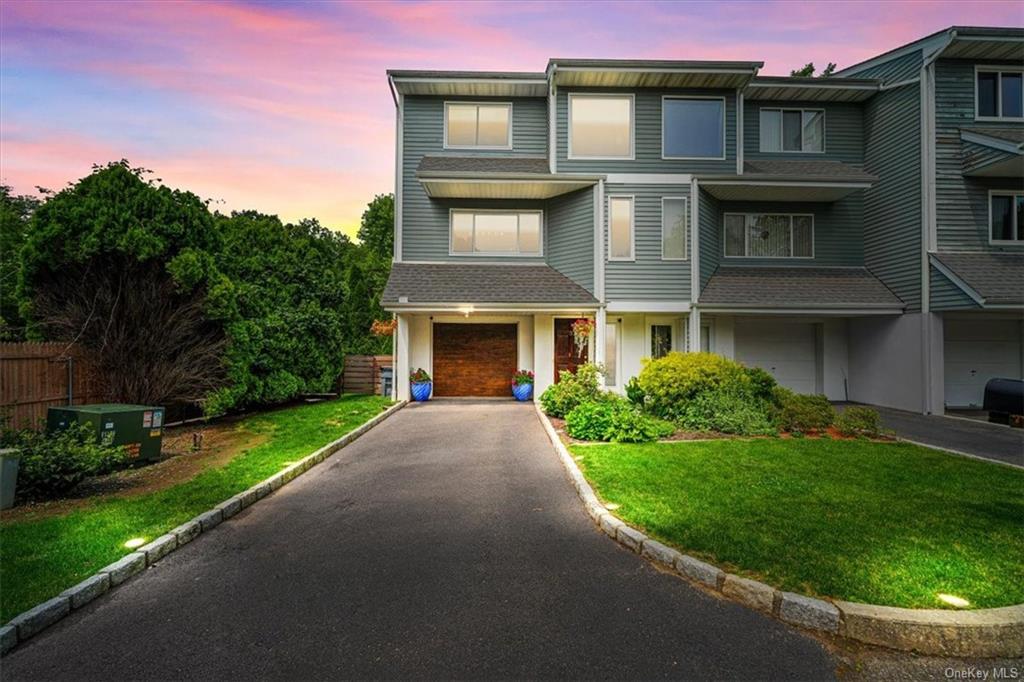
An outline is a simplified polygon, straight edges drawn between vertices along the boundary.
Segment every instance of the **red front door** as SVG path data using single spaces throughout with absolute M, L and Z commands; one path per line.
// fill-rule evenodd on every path
M 581 353 L 576 346 L 572 331 L 573 319 L 563 318 L 555 318 L 554 323 L 554 379 L 557 384 L 559 380 L 559 372 L 565 370 L 575 373 L 578 366 L 587 363 L 589 358 L 589 348 L 584 346 Z

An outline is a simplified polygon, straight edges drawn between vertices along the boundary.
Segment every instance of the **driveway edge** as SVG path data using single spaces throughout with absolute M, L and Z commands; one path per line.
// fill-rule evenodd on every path
M 768 585 L 733 574 L 662 544 L 618 519 L 602 504 L 538 403 L 534 402 L 536 412 L 587 512 L 599 529 L 625 547 L 662 568 L 717 594 L 789 624 L 870 644 L 923 654 L 965 657 L 1015 657 L 1024 655 L 1024 604 L 998 608 L 958 611 L 935 609 L 908 609 L 839 601 L 828 601 L 779 590 Z
M 128 554 L 55 597 L 24 611 L 0 628 L 0 656 L 62 619 L 73 611 L 91 602 L 212 528 L 281 487 L 326 459 L 405 406 L 408 401 L 400 401 L 351 431 L 315 451 L 281 471 L 203 512 L 135 551 Z

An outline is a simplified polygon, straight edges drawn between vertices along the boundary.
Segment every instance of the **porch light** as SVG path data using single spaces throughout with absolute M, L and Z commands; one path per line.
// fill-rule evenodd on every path
M 132 538 L 124 543 L 125 548 L 134 549 L 140 547 L 146 543 L 146 538 Z
M 468 318 L 470 314 L 475 310 L 471 304 L 466 306 L 459 306 L 458 311 Z
M 957 596 L 943 593 L 938 593 L 937 595 L 940 600 L 952 606 L 959 608 L 965 608 L 970 606 L 970 602 L 967 600 Z

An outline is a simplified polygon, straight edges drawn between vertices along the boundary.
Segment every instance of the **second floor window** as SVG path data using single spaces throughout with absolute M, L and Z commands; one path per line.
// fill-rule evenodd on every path
M 508 149 L 512 148 L 511 127 L 511 103 L 473 103 L 447 102 L 445 106 L 445 134 L 444 147 L 449 148 L 467 148 Z
M 819 153 L 824 151 L 825 115 L 823 110 L 789 109 L 771 109 L 761 108 L 760 113 L 760 143 L 759 148 L 761 152 L 792 152 Z
M 993 192 L 990 196 L 990 242 L 995 243 L 1010 243 L 1024 244 L 1024 193 L 1016 192 Z
M 976 76 L 976 115 L 980 118 L 1008 118 L 1017 119 L 1024 118 L 1024 70 L 989 70 L 978 69 Z
M 724 159 L 725 129 L 725 100 L 721 98 L 700 98 L 664 97 L 662 101 L 662 157 L 668 159 Z
M 541 211 L 497 211 L 453 210 L 451 214 L 451 254 L 459 255 L 541 256 L 542 236 L 541 232 L 542 216 Z
M 633 159 L 633 119 L 634 99 L 632 95 L 595 95 L 570 94 L 569 99 L 569 140 L 568 157 L 574 159 Z
M 813 258 L 813 215 L 765 214 L 746 214 L 730 213 L 725 215 L 724 226 L 724 255 L 728 257 L 751 258 Z

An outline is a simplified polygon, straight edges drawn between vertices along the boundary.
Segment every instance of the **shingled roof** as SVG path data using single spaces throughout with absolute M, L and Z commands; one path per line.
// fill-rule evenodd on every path
M 981 299 L 983 305 L 1024 305 L 1024 253 L 999 253 L 987 252 L 965 253 L 952 253 L 941 252 L 932 254 L 932 258 L 962 280 Z
M 518 265 L 459 263 L 394 263 L 382 297 L 382 304 L 386 306 L 428 304 L 537 304 L 594 306 L 598 303 L 592 294 L 575 282 L 551 267 L 543 264 Z
M 425 155 L 421 160 L 417 170 L 419 174 L 442 174 L 451 173 L 460 174 L 464 173 L 477 174 L 532 174 L 545 175 L 550 174 L 549 162 L 546 157 L 525 156 L 521 155 L 487 156 L 480 155 L 474 156 Z
M 904 307 L 903 302 L 872 274 L 864 268 L 720 266 L 714 273 L 700 295 L 699 304 L 726 307 L 776 309 L 780 308 L 849 309 L 872 308 L 898 309 Z
M 858 166 L 837 161 L 821 160 L 768 160 L 759 159 L 744 161 L 744 179 L 781 179 L 807 181 L 822 180 L 829 181 L 874 182 L 879 178 L 868 173 Z

